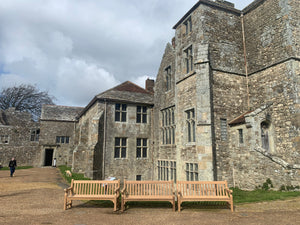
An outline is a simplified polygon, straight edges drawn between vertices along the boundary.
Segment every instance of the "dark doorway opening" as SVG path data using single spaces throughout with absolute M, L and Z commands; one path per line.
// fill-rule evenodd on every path
M 53 153 L 53 149 L 45 149 L 45 162 L 44 166 L 52 166 Z

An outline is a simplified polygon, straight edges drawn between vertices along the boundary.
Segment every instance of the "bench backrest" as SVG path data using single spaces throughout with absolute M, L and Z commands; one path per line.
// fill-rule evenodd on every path
M 177 181 L 177 191 L 181 193 L 182 196 L 228 196 L 228 192 L 226 191 L 227 187 L 227 181 Z
M 111 181 L 101 180 L 72 180 L 71 185 L 73 192 L 73 194 L 84 195 L 114 195 L 117 188 L 120 188 L 120 180 Z
M 138 196 L 153 196 L 151 197 L 160 196 L 172 196 L 174 191 L 174 186 L 173 181 L 128 181 L 124 180 L 124 188 L 126 189 L 126 193 L 127 195 Z

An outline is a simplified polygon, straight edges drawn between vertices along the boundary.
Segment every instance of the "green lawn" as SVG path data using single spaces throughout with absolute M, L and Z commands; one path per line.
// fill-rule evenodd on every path
M 259 202 L 277 200 L 284 200 L 292 197 L 296 197 L 300 196 L 300 191 L 281 191 L 265 190 L 259 189 L 251 191 L 247 191 L 236 188 L 233 188 L 233 197 L 234 203 L 240 203 Z
M 18 166 L 17 165 L 16 170 L 22 169 L 26 169 L 33 168 L 33 166 Z M 8 167 L 5 167 L 1 168 L 1 170 L 10 170 L 10 168 Z
M 69 183 L 71 183 L 71 181 L 72 179 L 77 180 L 90 180 L 90 178 L 83 177 L 85 176 L 82 174 L 76 173 L 72 173 L 72 176 L 70 177 L 66 176 L 66 175 L 65 171 L 68 170 L 72 171 L 71 170 L 71 167 L 65 166 L 67 165 L 61 165 L 63 166 L 58 166 L 59 170 L 60 168 L 61 173 L 65 180 Z

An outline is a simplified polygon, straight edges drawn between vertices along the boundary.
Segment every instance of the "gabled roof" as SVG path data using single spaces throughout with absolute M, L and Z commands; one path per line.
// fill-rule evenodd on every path
M 150 92 L 143 88 L 129 81 L 127 81 L 109 90 L 124 91 L 133 92 L 149 94 Z
M 101 100 L 103 101 L 120 102 L 138 104 L 153 105 L 153 93 L 148 91 L 145 89 L 129 81 L 127 81 L 123 83 L 106 91 L 99 94 L 94 97 L 90 102 L 78 116 L 78 118 L 82 116 L 96 101 Z
M 134 103 L 138 103 L 153 104 L 153 93 L 152 93 L 141 87 L 129 81 L 127 81 L 115 87 L 97 95 L 97 99 L 102 99 L 118 101 L 130 102 Z

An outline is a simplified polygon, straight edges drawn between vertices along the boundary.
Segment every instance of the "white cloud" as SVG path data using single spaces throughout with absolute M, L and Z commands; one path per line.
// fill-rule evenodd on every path
M 156 76 L 162 55 L 167 42 L 170 42 L 174 34 L 173 26 L 198 0 L 132 0 L 128 1 L 118 0 L 109 1 L 81 0 L 0 0 L 0 88 L 8 85 L 24 83 L 36 84 L 39 89 L 46 90 L 57 98 L 59 104 L 84 106 L 95 95 L 127 80 L 134 82 L 143 87 L 146 78 Z M 236 3 L 250 3 L 251 0 L 234 1 Z

